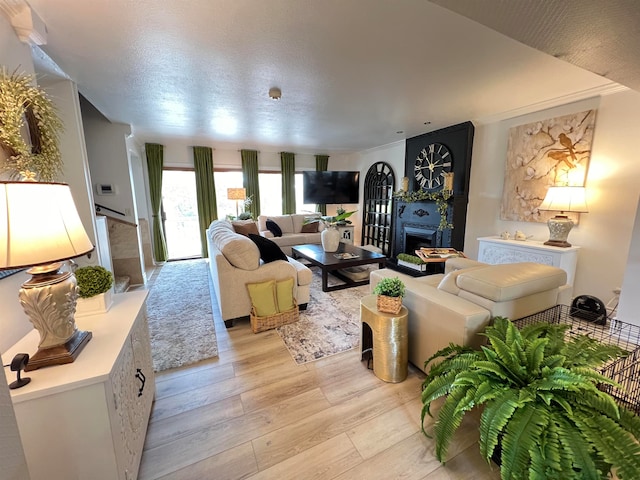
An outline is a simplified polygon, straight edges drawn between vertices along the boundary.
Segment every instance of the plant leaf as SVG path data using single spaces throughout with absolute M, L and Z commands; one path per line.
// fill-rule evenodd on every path
M 499 436 L 515 410 L 518 408 L 517 394 L 514 390 L 508 389 L 491 401 L 487 403 L 480 420 L 480 453 L 488 462 L 498 442 Z
M 548 411 L 540 406 L 529 402 L 515 411 L 511 420 L 506 427 L 505 434 L 502 441 L 502 455 L 501 474 L 503 479 L 510 479 L 519 480 L 523 478 L 523 472 L 527 471 L 530 460 L 530 450 L 535 449 L 549 418 Z

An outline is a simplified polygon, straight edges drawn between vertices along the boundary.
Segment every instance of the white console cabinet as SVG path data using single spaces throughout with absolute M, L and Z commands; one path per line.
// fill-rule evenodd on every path
M 76 318 L 78 329 L 91 331 L 93 336 L 73 363 L 43 368 L 25 373 L 32 380 L 27 386 L 10 391 L 30 475 L 32 480 L 69 480 L 73 479 L 112 480 L 136 480 L 155 390 L 155 386 L 145 302 L 148 291 L 141 290 L 114 295 L 114 302 L 108 313 Z M 8 364 L 15 354 L 21 352 L 33 355 L 37 349 L 39 334 L 34 329 L 2 356 L 3 364 Z M 8 382 L 15 378 L 15 373 L 6 368 L 5 372 Z
M 524 241 L 510 240 L 504 240 L 499 237 L 478 237 L 479 244 L 478 261 L 491 264 L 500 264 L 522 262 L 534 262 L 558 267 L 564 269 L 567 273 L 567 284 L 574 285 L 575 272 L 579 247 L 575 246 L 564 248 L 545 245 L 543 242 L 528 240 Z

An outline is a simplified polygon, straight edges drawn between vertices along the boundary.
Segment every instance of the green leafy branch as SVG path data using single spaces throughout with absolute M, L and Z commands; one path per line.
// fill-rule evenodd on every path
M 8 156 L 2 171 L 8 171 L 12 177 L 26 177 L 33 176 L 42 181 L 54 181 L 62 169 L 62 161 L 59 149 L 59 134 L 64 128 L 53 104 L 44 91 L 32 85 L 32 77 L 27 75 L 9 74 L 3 69 L 0 75 L 0 147 Z M 28 130 L 29 143 L 23 137 L 24 129 Z
M 429 192 L 425 190 L 411 191 L 398 190 L 393 195 L 396 199 L 406 203 L 413 203 L 427 200 L 430 201 L 435 201 L 438 213 L 440 214 L 440 220 L 438 230 L 453 229 L 454 225 L 448 221 L 447 217 L 448 203 L 449 198 L 452 196 L 452 192 L 448 190 L 443 190 L 436 192 Z

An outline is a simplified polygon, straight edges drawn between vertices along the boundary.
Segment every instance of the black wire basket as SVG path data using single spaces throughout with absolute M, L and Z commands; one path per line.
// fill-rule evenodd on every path
M 590 312 L 580 311 L 566 305 L 558 305 L 540 312 L 512 322 L 519 328 L 539 322 L 545 322 L 553 324 L 568 324 L 571 328 L 566 332 L 568 336 L 585 335 L 601 342 L 618 346 L 629 353 L 609 362 L 600 369 L 600 373 L 615 381 L 620 386 L 601 385 L 600 389 L 610 394 L 620 405 L 640 414 L 640 379 L 638 375 L 640 371 L 640 327 L 614 319 L 607 318 L 603 325 L 600 317 Z

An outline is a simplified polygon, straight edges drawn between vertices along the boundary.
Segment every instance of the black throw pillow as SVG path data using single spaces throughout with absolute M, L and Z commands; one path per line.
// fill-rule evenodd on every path
M 275 236 L 273 237 L 281 237 L 282 235 L 282 231 L 281 229 L 276 222 L 270 219 L 267 219 L 266 224 L 267 229 Z
M 256 244 L 260 252 L 260 256 L 262 260 L 266 263 L 272 262 L 278 260 L 283 260 L 288 261 L 287 257 L 282 251 L 278 245 L 269 239 L 255 234 L 248 234 L 249 238 Z

